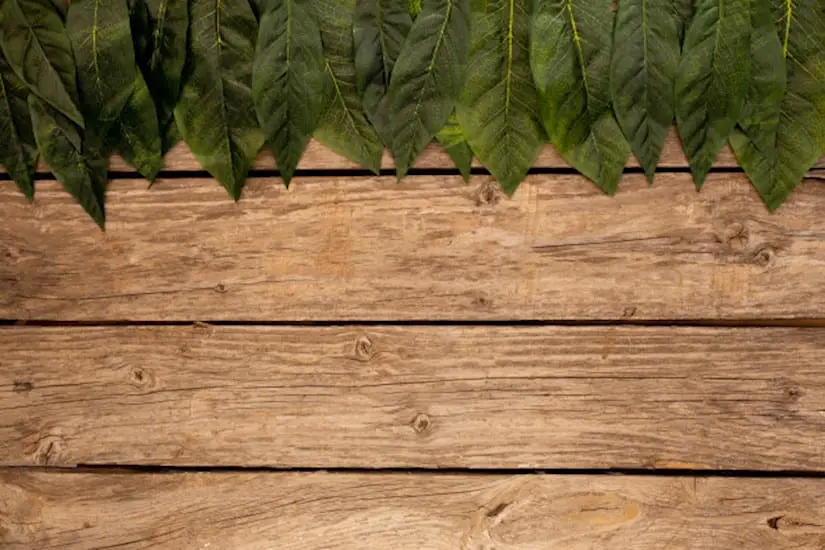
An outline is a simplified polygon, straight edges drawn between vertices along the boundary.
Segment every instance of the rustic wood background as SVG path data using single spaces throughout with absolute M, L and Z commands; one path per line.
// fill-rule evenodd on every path
M 5 177 L 0 188 L 0 549 L 412 550 L 711 549 L 825 549 L 825 188 L 819 166 L 777 214 L 768 213 L 726 149 L 701 194 L 695 191 L 677 140 L 671 137 L 653 188 L 632 163 L 616 198 L 606 197 L 546 148 L 533 174 L 510 201 L 481 170 L 465 185 L 439 147 L 429 149 L 410 178 L 397 185 L 387 158 L 382 176 L 368 174 L 314 142 L 291 189 L 283 189 L 270 156 L 261 154 L 242 201 L 234 204 L 182 146 L 172 151 L 161 180 L 150 190 L 121 160 L 113 159 L 106 233 L 101 232 L 46 173 L 38 183 L 36 203 L 30 206 Z

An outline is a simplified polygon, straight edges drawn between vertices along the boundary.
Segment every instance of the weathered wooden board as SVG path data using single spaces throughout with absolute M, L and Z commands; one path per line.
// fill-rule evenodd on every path
M 364 169 L 355 163 L 314 140 L 309 143 L 299 166 L 299 170 L 347 170 Z M 170 151 L 166 158 L 165 170 L 182 171 L 202 170 L 200 164 L 185 144 L 180 143 Z M 659 165 L 663 168 L 687 167 L 688 163 L 674 128 L 667 139 Z M 419 169 L 453 169 L 454 164 L 442 147 L 433 143 L 416 162 L 415 167 Z M 535 164 L 535 168 L 566 168 L 570 166 L 551 145 L 547 145 L 540 153 Z M 720 152 L 715 165 L 719 167 L 736 167 L 738 164 L 731 150 L 727 146 Z M 263 151 L 255 164 L 254 169 L 276 169 L 273 156 L 267 151 Z M 134 172 L 134 168 L 129 165 L 120 156 L 113 156 L 110 167 L 112 171 Z M 390 169 L 395 166 L 388 151 L 382 160 L 382 168 Z M 638 161 L 632 155 L 628 160 L 628 167 L 639 167 Z M 814 168 L 825 168 L 825 157 L 814 165 Z M 49 171 L 45 164 L 41 164 L 39 171 Z M 477 167 L 483 166 L 476 160 L 473 164 Z
M 242 473 L 160 474 L 38 473 L 8 470 L 0 474 L 0 546 L 7 550 L 59 548 L 63 550 L 121 549 L 228 550 L 564 550 L 606 549 L 661 550 L 669 548 L 705 550 L 821 550 L 825 545 L 825 480 L 625 477 L 611 476 L 523 476 Z
M 301 467 L 633 468 L 746 469 L 825 471 L 825 329 L 713 329 L 657 327 L 220 327 L 190 327 L 116 327 L 78 328 L 5 327 L 0 333 L 0 463 L 10 465 L 143 464 Z
M 770 215 L 743 175 L 714 173 L 699 194 L 686 174 L 662 174 L 652 189 L 640 175 L 627 177 L 617 197 L 607 197 L 581 176 L 532 175 L 511 201 L 503 198 L 489 178 L 479 177 L 468 187 L 457 177 L 414 176 L 399 186 L 393 178 L 300 178 L 289 191 L 271 179 L 251 181 L 243 200 L 234 205 L 212 180 L 169 180 L 148 191 L 144 181 L 117 181 L 109 192 L 107 232 L 103 234 L 55 182 L 40 182 L 36 207 L 29 206 L 10 182 L 0 183 L 0 318 L 71 320 L 316 320 L 715 319 L 824 318 L 825 310 L 825 185 L 807 181 L 778 213 Z

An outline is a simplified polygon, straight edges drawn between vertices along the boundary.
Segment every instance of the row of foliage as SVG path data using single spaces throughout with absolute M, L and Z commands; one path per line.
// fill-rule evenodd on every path
M 551 142 L 570 164 L 608 193 L 615 192 L 630 153 L 636 156 L 652 182 L 667 134 L 675 121 L 697 186 L 701 186 L 722 146 L 729 141 L 742 167 L 772 210 L 780 205 L 825 150 L 825 0 L 407 0 L 74 0 L 67 9 L 61 0 L 0 0 L 0 160 L 27 196 L 32 197 L 38 153 L 67 190 L 103 226 L 108 156 L 116 152 L 150 181 L 156 177 L 171 146 L 182 138 L 204 166 L 237 200 L 250 166 L 264 145 L 272 151 L 284 181 L 288 184 L 311 136 L 368 169 L 378 171 L 385 146 L 392 154 L 401 179 L 433 138 L 441 142 L 466 178 L 475 155 L 510 195 L 518 188 L 545 142 Z

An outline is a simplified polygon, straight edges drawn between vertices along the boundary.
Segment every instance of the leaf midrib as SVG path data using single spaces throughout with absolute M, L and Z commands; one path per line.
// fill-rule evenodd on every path
M 229 165 L 233 188 L 232 190 L 233 194 L 237 195 L 236 186 L 234 164 L 232 160 L 232 149 L 229 132 L 228 112 L 226 106 L 226 100 L 224 90 L 224 72 L 222 62 L 222 53 L 223 41 L 221 35 L 221 16 L 222 0 L 216 0 L 215 19 L 215 28 L 217 37 L 215 46 L 217 61 L 217 67 L 220 74 L 217 83 L 219 87 L 220 105 L 221 109 L 223 126 L 221 134 L 221 138 L 224 143 L 229 159 Z
M 150 70 L 155 71 L 157 67 L 162 61 L 161 45 L 161 39 L 165 32 L 166 24 L 168 13 L 168 0 L 161 0 L 158 6 L 157 21 L 153 34 L 153 46 L 152 55 L 149 64 Z

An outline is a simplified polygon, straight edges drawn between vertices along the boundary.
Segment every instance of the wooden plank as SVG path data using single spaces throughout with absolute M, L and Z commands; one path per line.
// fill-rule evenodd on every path
M 825 545 L 825 479 L 779 479 L 583 476 L 515 476 L 366 474 L 228 473 L 105 474 L 7 471 L 0 474 L 0 545 L 7 550 L 59 548 L 66 550 L 118 549 L 231 550 L 551 550 L 619 549 L 654 550 L 669 548 L 705 550 L 821 550 Z
M 821 329 L 757 329 L 409 326 L 403 327 L 141 327 L 54 328 L 8 327 L 0 331 L 0 442 L 0 465 L 142 464 L 302 467 L 667 468 L 825 471 L 825 332 Z
M 308 146 L 299 166 L 300 170 L 353 170 L 362 168 L 355 163 L 333 151 L 313 139 Z M 180 143 L 167 154 L 165 170 L 183 171 L 202 170 L 200 164 L 185 144 Z M 415 167 L 419 169 L 453 169 L 454 165 L 444 149 L 439 144 L 432 144 L 416 162 Z M 688 165 L 678 137 L 674 128 L 667 139 L 659 165 L 664 168 L 684 167 Z M 548 145 L 540 152 L 535 164 L 536 168 L 568 168 L 569 165 L 552 146 Z M 715 164 L 718 167 L 737 167 L 738 164 L 731 150 L 726 146 L 720 153 Z M 267 150 L 260 154 L 254 167 L 256 169 L 276 169 L 273 156 Z M 110 168 L 113 171 L 133 172 L 135 170 L 119 156 L 113 156 Z M 387 152 L 383 157 L 382 168 L 391 170 L 394 166 L 392 156 Z M 639 167 L 638 161 L 632 155 L 628 160 L 628 167 Z M 825 156 L 813 167 L 818 168 L 825 168 Z M 48 172 L 47 167 L 41 163 L 39 171 Z M 481 163 L 476 160 L 473 166 L 482 167 Z
M 287 190 L 272 179 L 251 181 L 242 201 L 232 204 L 221 187 L 209 180 L 169 180 L 147 191 L 145 181 L 118 181 L 109 188 L 107 232 L 102 234 L 56 182 L 40 182 L 36 206 L 30 207 L 10 182 L 0 183 L 0 318 L 70 320 L 309 320 L 720 319 L 825 318 L 825 186 L 811 180 L 802 186 L 778 213 L 770 215 L 743 175 L 718 173 L 711 176 L 702 193 L 696 193 L 687 174 L 662 174 L 651 189 L 641 175 L 627 177 L 617 197 L 608 197 L 580 176 L 533 175 L 509 201 L 487 177 L 477 177 L 469 187 L 459 177 L 412 177 L 399 186 L 393 178 L 303 178 Z

